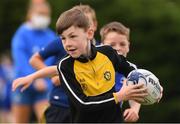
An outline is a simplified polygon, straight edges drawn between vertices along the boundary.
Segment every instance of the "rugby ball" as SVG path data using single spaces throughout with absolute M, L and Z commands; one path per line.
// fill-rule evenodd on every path
M 157 102 L 161 96 L 161 86 L 159 82 L 159 79 L 151 72 L 145 69 L 137 69 L 132 71 L 128 74 L 127 79 L 127 85 L 135 85 L 139 83 L 143 83 L 146 88 L 147 86 L 147 89 L 148 95 L 144 97 L 144 102 L 140 103 L 143 105 L 149 105 L 153 104 Z

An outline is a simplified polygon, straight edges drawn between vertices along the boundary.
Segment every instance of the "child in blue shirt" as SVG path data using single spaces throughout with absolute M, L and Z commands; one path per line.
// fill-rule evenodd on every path
M 27 19 L 17 30 L 14 35 L 12 39 L 12 55 L 14 63 L 16 78 L 23 76 L 25 76 L 35 71 L 31 65 L 29 64 L 29 60 L 30 58 L 33 54 L 41 49 L 56 38 L 56 36 L 55 32 L 51 30 L 48 26 L 50 23 L 50 13 L 51 13 L 49 4 L 46 2 L 42 2 L 44 3 L 30 3 L 27 15 Z M 26 123 L 30 122 L 30 116 L 33 109 L 39 121 L 41 117 L 48 104 L 48 93 L 52 86 L 51 82 L 47 80 L 41 79 L 38 80 L 36 80 L 34 84 L 29 87 L 25 92 L 21 93 L 19 89 L 12 93 L 12 110 L 14 118 L 14 121 L 18 123 Z M 52 64 L 52 59 L 50 59 L 45 62 L 49 65 Z
M 130 29 L 124 26 L 122 23 L 118 22 L 110 22 L 102 27 L 100 31 L 101 38 L 101 42 L 105 45 L 109 45 L 116 50 L 119 55 L 124 55 L 122 56 L 127 57 L 127 55 L 129 51 L 130 42 L 129 39 Z M 139 118 L 139 114 L 140 104 L 134 101 L 130 100 L 129 99 L 130 108 L 129 108 L 125 110 L 123 115 L 125 123 L 126 122 L 136 122 Z M 118 91 L 120 90 L 123 84 L 123 80 L 124 82 L 126 79 L 124 75 L 120 73 L 116 72 L 115 81 L 116 81 L 115 86 L 115 90 Z M 130 63 L 135 69 L 136 67 L 134 64 Z

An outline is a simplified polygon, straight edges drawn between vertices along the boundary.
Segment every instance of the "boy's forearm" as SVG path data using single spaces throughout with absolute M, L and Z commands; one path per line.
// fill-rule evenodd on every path
M 41 70 L 34 72 L 36 73 L 32 73 L 31 75 L 28 75 L 34 80 L 40 78 L 44 78 L 51 77 L 57 74 L 57 67 L 55 66 L 49 66 L 47 67 L 46 67 L 42 69 L 39 69 Z
M 133 100 L 129 100 L 129 104 L 131 108 L 133 108 L 138 114 L 139 112 L 141 106 L 142 105 L 138 103 Z

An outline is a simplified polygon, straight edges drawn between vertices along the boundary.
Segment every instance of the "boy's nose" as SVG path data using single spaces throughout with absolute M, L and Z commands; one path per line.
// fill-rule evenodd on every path
M 65 46 L 69 46 L 71 44 L 70 40 L 66 39 L 65 42 Z
M 71 41 L 70 40 L 66 40 L 64 45 L 66 49 L 71 47 L 72 45 Z
M 115 49 L 118 51 L 122 51 L 122 48 L 120 46 L 116 46 Z

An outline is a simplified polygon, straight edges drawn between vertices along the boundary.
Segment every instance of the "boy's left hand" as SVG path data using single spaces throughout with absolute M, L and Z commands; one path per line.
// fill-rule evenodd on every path
M 129 108 L 125 110 L 123 114 L 124 122 L 136 122 L 139 118 L 139 116 L 137 112 L 132 108 Z
M 21 91 L 22 92 L 29 87 L 33 80 L 31 77 L 27 76 L 25 77 L 19 78 L 13 81 L 12 86 L 12 91 L 15 91 L 18 87 L 22 86 Z

